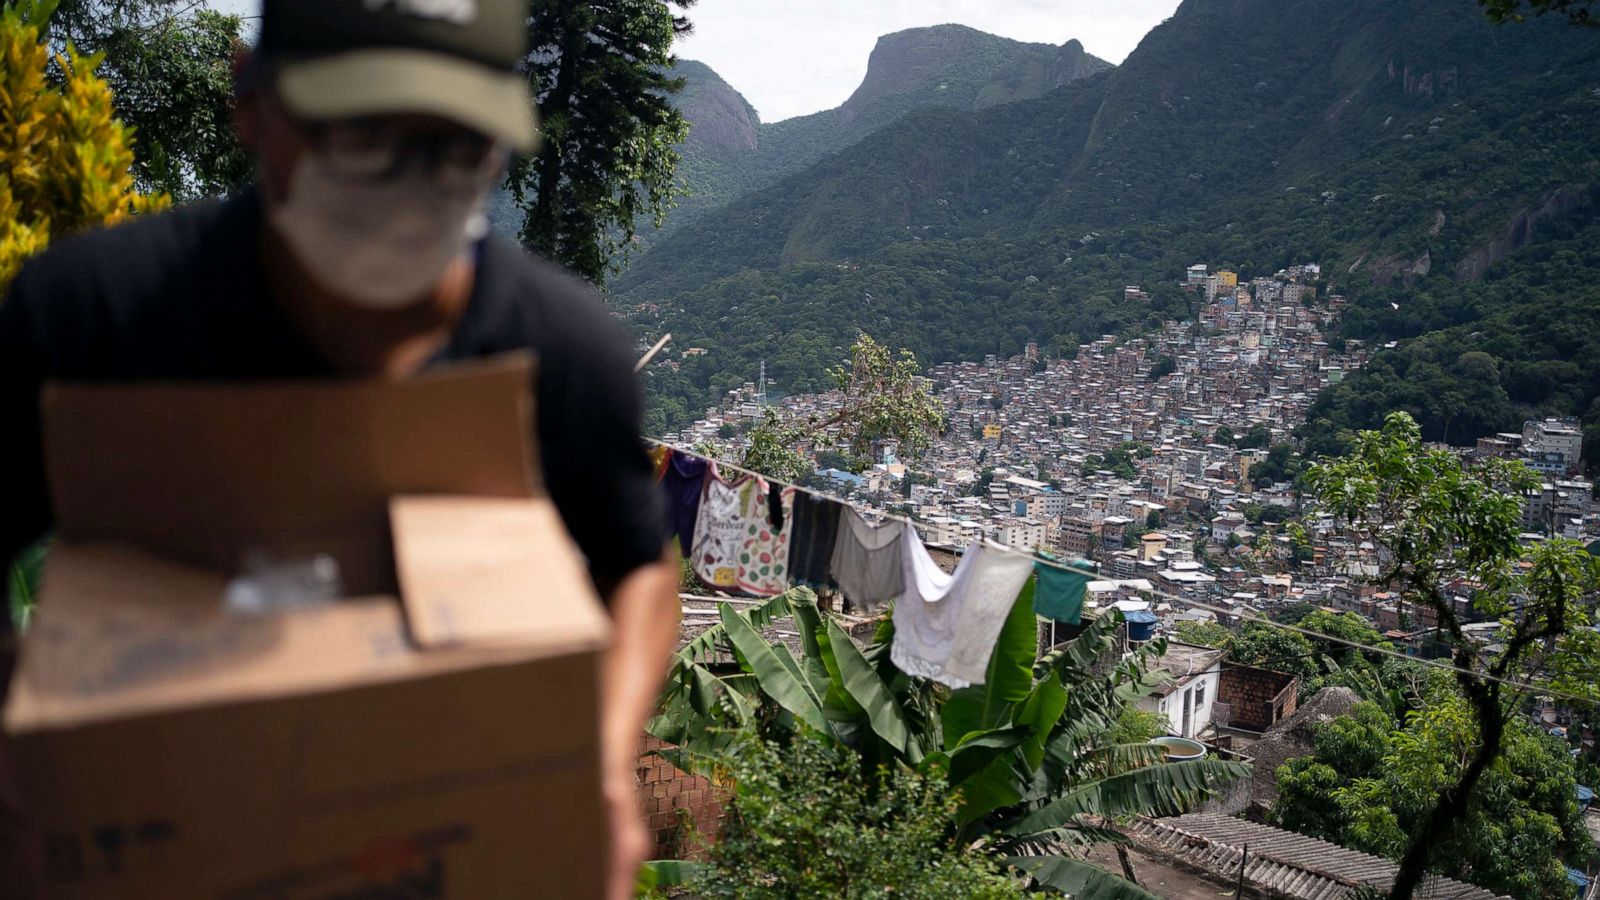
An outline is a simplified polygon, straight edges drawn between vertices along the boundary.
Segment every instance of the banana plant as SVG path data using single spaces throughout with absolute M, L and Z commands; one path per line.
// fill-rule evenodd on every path
M 1040 657 L 1029 584 L 1010 611 L 994 647 L 984 683 L 954 690 L 900 673 L 889 659 L 894 635 L 891 619 L 881 623 L 869 645 L 861 649 L 834 619 L 821 613 L 810 590 L 793 591 L 741 612 L 723 603 L 719 623 L 679 652 L 661 709 L 648 730 L 674 747 L 660 752 L 684 770 L 714 773 L 718 756 L 741 728 L 777 737 L 806 726 L 854 750 L 868 771 L 886 764 L 942 773 L 959 800 L 951 829 L 957 841 L 1000 855 L 1039 884 L 1080 898 L 1148 898 L 1153 895 L 1072 855 L 1095 843 L 1121 839 L 1111 824 L 1132 816 L 1174 814 L 1192 808 L 1225 782 L 1248 775 L 1248 766 L 1212 759 L 1171 763 L 1150 744 L 1118 745 L 1106 740 L 1123 709 L 1149 693 L 1160 680 L 1149 668 L 1165 647 L 1150 644 L 1098 674 L 1094 665 L 1115 646 L 1120 613 L 1108 610 L 1065 646 Z M 761 629 L 782 619 L 793 620 L 801 654 L 762 636 Z M 705 662 L 719 645 L 732 651 L 738 671 L 716 673 Z

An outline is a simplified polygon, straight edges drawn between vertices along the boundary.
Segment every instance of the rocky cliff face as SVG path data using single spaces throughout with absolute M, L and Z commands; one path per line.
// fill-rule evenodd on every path
M 1074 38 L 1059 48 L 1052 63 L 1049 88 L 1053 89 L 1112 68 L 1112 64 L 1088 53 L 1080 42 Z
M 968 112 L 1041 97 L 1054 89 L 1113 67 L 1087 53 L 1077 40 L 1059 46 L 1018 42 L 954 24 L 906 30 L 880 38 L 869 60 L 868 74 L 853 95 L 840 107 L 764 125 L 744 97 L 705 64 L 681 59 L 672 73 L 685 82 L 673 101 L 691 124 L 677 176 L 691 191 L 682 198 L 662 229 L 644 227 L 641 232 L 647 244 L 734 198 L 763 188 L 852 145 L 917 109 L 946 107 Z
M 955 24 L 905 30 L 880 37 L 869 59 L 868 73 L 859 88 L 838 111 L 847 123 L 880 104 L 913 105 L 927 104 L 971 109 L 1036 98 L 1053 89 L 1112 66 L 1088 54 L 1076 39 L 1062 46 L 1013 41 Z
M 1600 189 L 1591 184 L 1570 184 L 1556 189 L 1537 208 L 1519 210 L 1507 223 L 1502 233 L 1489 242 L 1470 251 L 1456 264 L 1454 274 L 1459 281 L 1479 281 L 1493 264 L 1532 242 L 1541 229 L 1581 211 L 1591 209 L 1600 199 Z
M 673 73 L 684 80 L 684 85 L 676 99 L 678 108 L 692 124 L 687 144 L 701 149 L 738 151 L 755 149 L 758 143 L 759 115 L 742 95 L 707 66 L 693 60 L 680 60 Z

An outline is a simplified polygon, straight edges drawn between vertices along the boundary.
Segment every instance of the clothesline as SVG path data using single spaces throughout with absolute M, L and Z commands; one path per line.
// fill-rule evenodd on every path
M 1421 659 L 1393 650 L 1374 646 L 1273 620 L 1263 615 L 1211 605 L 1152 587 L 1139 591 L 1191 607 L 1293 633 L 1322 642 L 1344 645 L 1354 649 L 1458 674 L 1462 674 L 1520 689 L 1600 707 L 1600 700 L 1566 693 L 1539 684 L 1468 670 L 1440 660 Z M 908 518 L 859 504 L 816 490 L 777 479 L 733 463 L 722 461 L 690 449 L 647 437 L 647 443 L 713 463 L 720 469 L 728 469 L 815 498 L 833 502 L 861 514 L 866 513 L 890 522 L 898 522 L 915 531 L 915 523 Z M 1107 580 L 1102 574 L 991 541 L 984 541 L 996 551 L 1027 557 L 1036 565 L 1055 569 L 1096 580 Z

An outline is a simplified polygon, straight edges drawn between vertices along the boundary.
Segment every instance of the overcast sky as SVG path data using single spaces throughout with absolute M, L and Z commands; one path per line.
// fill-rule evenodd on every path
M 755 106 L 763 121 L 770 122 L 837 106 L 847 99 L 865 75 L 868 58 L 878 36 L 904 29 L 953 22 L 1017 40 L 1061 44 L 1076 37 L 1091 55 L 1119 64 L 1151 28 L 1172 14 L 1180 0 L 807 0 L 700 0 L 688 11 L 695 32 L 677 48 L 678 56 L 706 62 Z
M 1119 64 L 1151 28 L 1172 14 L 1180 0 L 806 0 L 700 0 L 688 11 L 695 32 L 676 49 L 680 57 L 699 60 L 711 66 L 756 107 L 763 121 L 770 122 L 837 106 L 847 99 L 865 75 L 869 55 L 878 36 L 904 29 L 953 22 L 1018 40 L 1060 44 L 1076 37 L 1092 55 Z M 212 6 L 253 16 L 259 8 L 259 0 L 213 0 Z

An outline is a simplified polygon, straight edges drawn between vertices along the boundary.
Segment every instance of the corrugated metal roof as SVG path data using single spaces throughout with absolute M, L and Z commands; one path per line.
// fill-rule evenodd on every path
M 1219 815 L 1194 814 L 1164 819 L 1141 819 L 1124 829 L 1135 845 L 1146 851 L 1227 879 L 1236 879 L 1246 846 L 1249 854 L 1244 861 L 1246 883 L 1270 895 L 1298 900 L 1332 900 L 1345 897 L 1355 886 L 1368 885 L 1383 890 L 1390 889 L 1397 866 L 1391 861 L 1281 829 Z M 1505 900 L 1488 890 L 1431 875 L 1417 891 L 1417 896 L 1429 900 Z

